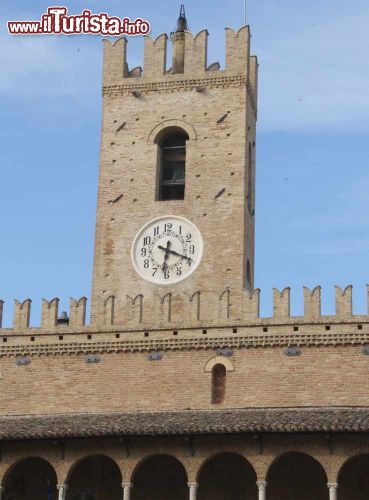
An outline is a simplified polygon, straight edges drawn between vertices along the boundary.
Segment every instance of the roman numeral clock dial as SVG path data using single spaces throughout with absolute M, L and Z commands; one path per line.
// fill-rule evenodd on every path
M 155 219 L 143 226 L 134 239 L 131 253 L 133 265 L 137 273 L 144 279 L 150 282 L 163 285 L 176 283 L 182 281 L 194 272 L 200 263 L 203 251 L 203 241 L 199 229 L 191 222 L 184 218 L 176 216 L 167 216 Z

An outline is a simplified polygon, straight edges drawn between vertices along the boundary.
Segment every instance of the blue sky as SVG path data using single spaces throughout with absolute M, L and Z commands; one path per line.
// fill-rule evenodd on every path
M 365 284 L 369 281 L 369 171 L 368 167 L 369 133 L 369 38 L 367 34 L 369 7 L 368 1 L 319 0 L 248 0 L 248 21 L 252 29 L 252 51 L 258 55 L 260 64 L 259 114 L 257 148 L 256 246 L 256 286 L 262 289 L 262 314 L 271 315 L 272 288 L 292 287 L 292 314 L 302 314 L 302 286 L 323 286 L 323 313 L 334 313 L 334 285 L 354 284 L 354 312 L 366 312 Z M 60 297 L 62 309 L 66 308 L 70 297 L 89 296 L 91 284 L 101 110 L 101 39 L 92 36 L 50 37 L 11 37 L 6 32 L 7 19 L 38 19 L 50 4 L 38 0 L 2 0 L 0 7 L 0 295 L 5 301 L 5 325 L 10 325 L 14 299 L 33 298 L 32 325 L 38 325 L 41 298 Z M 210 31 L 209 62 L 219 61 L 224 64 L 224 27 L 241 27 L 243 16 L 243 1 L 187 0 L 186 9 L 191 31 L 196 32 L 206 27 Z M 84 1 L 63 2 L 73 14 L 88 8 L 95 12 L 106 11 L 111 15 L 147 18 L 152 23 L 152 35 L 173 31 L 179 7 L 173 0 L 147 1 Z M 142 64 L 143 40 L 129 38 L 129 67 Z

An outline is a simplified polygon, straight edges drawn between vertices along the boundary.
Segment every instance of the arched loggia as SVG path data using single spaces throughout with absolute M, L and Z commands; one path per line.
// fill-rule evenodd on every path
M 189 495 L 188 491 L 186 470 L 179 460 L 172 456 L 163 454 L 152 456 L 143 461 L 136 469 L 133 476 L 133 486 L 131 496 L 132 500 L 188 500 Z
M 117 464 L 109 457 L 102 455 L 97 455 L 84 458 L 75 465 L 68 474 L 67 483 L 66 500 L 122 500 L 122 477 L 121 472 Z
M 297 452 L 289 452 L 277 458 L 270 467 L 267 477 L 267 500 L 327 500 L 328 496 L 327 477 L 325 471 L 320 463 L 312 457 L 306 454 Z
M 198 491 L 198 500 L 257 500 L 258 496 L 257 479 L 255 471 L 249 462 L 243 457 L 235 453 L 222 453 L 211 458 L 207 461 L 200 470 L 198 477 L 199 488 Z
M 2 500 L 57 500 L 57 477 L 54 468 L 44 459 L 37 457 L 31 457 L 20 461 L 13 465 L 6 474 L 2 484 L 3 488 Z
M 338 476 L 338 500 L 368 500 L 369 496 L 369 454 L 362 454 L 354 457 L 348 460 L 342 467 Z

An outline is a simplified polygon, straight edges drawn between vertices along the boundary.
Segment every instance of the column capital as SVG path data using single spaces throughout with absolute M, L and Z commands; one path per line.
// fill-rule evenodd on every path
M 122 485 L 123 488 L 126 489 L 131 489 L 133 487 L 133 483 L 127 482 L 123 482 Z
M 329 489 L 336 490 L 338 487 L 338 483 L 327 483 L 327 485 Z
M 268 484 L 266 480 L 260 480 L 256 482 L 257 485 L 259 489 L 264 490 L 266 489 L 267 485 Z
M 67 483 L 59 483 L 61 484 L 57 484 L 57 488 L 58 490 L 63 489 L 67 489 L 68 486 Z
M 191 489 L 198 489 L 199 485 L 197 482 L 189 482 L 191 483 L 187 483 L 188 487 Z

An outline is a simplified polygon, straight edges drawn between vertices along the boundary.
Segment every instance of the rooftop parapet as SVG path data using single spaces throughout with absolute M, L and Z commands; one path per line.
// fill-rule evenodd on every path
M 304 300 L 304 316 L 291 316 L 290 311 L 290 288 L 288 287 L 280 291 L 273 288 L 273 318 L 279 322 L 291 318 L 301 320 L 314 322 L 327 318 L 333 318 L 337 321 L 344 321 L 353 318 L 352 297 L 352 284 L 343 289 L 339 286 L 335 286 L 335 315 L 331 316 L 321 315 L 321 287 L 317 286 L 312 290 L 306 287 L 303 288 Z M 258 289 L 251 293 L 247 291 L 244 292 L 243 315 L 244 319 L 251 320 L 264 319 L 260 317 L 260 290 Z M 369 317 L 369 285 L 367 285 L 367 314 Z
M 95 324 L 86 324 L 87 298 L 70 299 L 69 317 L 67 313 L 59 314 L 59 299 L 55 298 L 50 301 L 43 299 L 42 303 L 41 326 L 37 329 L 42 333 L 51 333 L 67 328 L 71 331 L 79 331 L 84 328 L 100 330 L 117 327 L 153 329 L 170 325 L 177 328 L 184 324 L 193 327 L 208 324 L 226 325 L 233 324 L 251 325 L 263 324 L 274 325 L 301 323 L 321 323 L 369 322 L 369 284 L 367 288 L 368 311 L 364 314 L 354 316 L 352 305 L 352 285 L 345 288 L 335 286 L 335 306 L 336 310 L 334 315 L 321 315 L 321 287 L 318 286 L 311 290 L 307 286 L 303 288 L 304 302 L 304 316 L 291 316 L 290 307 L 290 288 L 286 288 L 281 291 L 273 288 L 273 317 L 260 317 L 260 290 L 242 291 L 242 304 L 237 293 L 228 288 L 222 291 L 195 291 L 192 295 L 168 293 L 162 296 L 155 294 L 148 296 L 140 294 L 135 297 L 117 298 L 111 295 L 104 299 L 101 311 Z M 32 301 L 27 299 L 22 302 L 15 299 L 12 328 L 0 328 L 0 334 L 5 335 L 12 333 L 23 334 L 30 330 L 37 330 L 30 323 Z M 2 323 L 4 301 L 0 299 L 0 326 Z
M 202 78 L 218 74 L 241 75 L 248 75 L 256 96 L 257 76 L 257 60 L 255 56 L 250 56 L 250 26 L 243 26 L 240 30 L 236 31 L 230 28 L 226 28 L 226 66 L 224 71 L 220 71 L 219 63 L 213 62 L 208 67 L 208 30 L 203 30 L 194 35 L 189 31 L 177 32 L 171 35 L 171 39 L 173 56 L 172 67 L 167 71 L 167 51 L 168 35 L 162 34 L 154 39 L 150 36 L 144 36 L 144 50 L 143 73 L 137 68 L 133 71 L 129 71 L 127 60 L 127 41 L 124 37 L 112 42 L 108 40 L 103 40 L 103 86 L 120 85 L 125 79 L 140 78 L 154 80 L 162 77 L 175 78 Z

